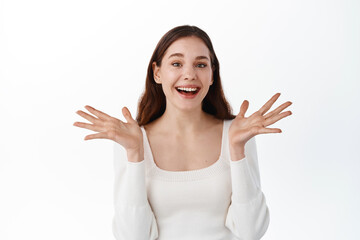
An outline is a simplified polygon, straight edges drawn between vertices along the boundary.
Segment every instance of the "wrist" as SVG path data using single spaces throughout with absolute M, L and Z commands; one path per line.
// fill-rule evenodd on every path
M 142 150 L 127 150 L 127 155 L 128 161 L 133 162 L 140 162 L 144 160 L 144 151 Z
M 239 145 L 241 146 L 237 145 L 239 146 L 230 146 L 230 157 L 232 161 L 237 161 L 242 159 L 245 158 L 245 146 Z

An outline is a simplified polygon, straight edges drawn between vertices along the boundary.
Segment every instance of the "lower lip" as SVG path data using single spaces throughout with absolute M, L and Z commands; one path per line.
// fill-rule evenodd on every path
M 187 95 L 179 92 L 175 89 L 176 92 L 182 97 L 186 99 L 192 99 L 196 97 L 200 91 L 200 88 L 197 93 L 193 94 L 190 95 L 190 94 Z

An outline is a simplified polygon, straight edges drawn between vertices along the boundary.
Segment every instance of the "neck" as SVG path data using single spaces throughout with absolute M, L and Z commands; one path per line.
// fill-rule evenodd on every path
M 208 123 L 212 120 L 213 116 L 202 111 L 201 106 L 199 108 L 191 109 L 187 110 L 175 108 L 167 108 L 162 116 L 158 120 L 163 124 L 160 124 L 164 126 L 176 136 L 180 135 L 182 136 L 187 135 L 185 136 L 190 136 L 203 131 L 209 124 Z

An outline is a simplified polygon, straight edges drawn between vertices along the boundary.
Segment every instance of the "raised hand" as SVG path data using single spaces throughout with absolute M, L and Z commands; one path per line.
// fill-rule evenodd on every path
M 120 120 L 98 110 L 88 105 L 84 107 L 88 110 L 88 111 L 96 116 L 96 117 L 90 115 L 80 110 L 76 112 L 78 114 L 89 121 L 94 124 L 76 122 L 72 125 L 79 127 L 88 129 L 99 133 L 88 135 L 83 140 L 98 139 L 107 139 L 112 140 L 120 144 L 129 152 L 135 153 L 136 152 L 143 152 L 143 138 L 141 130 L 137 122 L 133 119 L 129 110 L 125 106 L 122 110 L 123 115 L 128 123 L 126 123 Z
M 280 95 L 280 93 L 277 93 L 269 100 L 257 111 L 248 117 L 244 117 L 250 103 L 246 100 L 241 105 L 239 113 L 233 121 L 229 129 L 229 140 L 230 148 L 235 149 L 244 149 L 245 143 L 250 139 L 255 136 L 259 134 L 272 133 L 281 133 L 281 129 L 275 128 L 266 128 L 279 120 L 292 114 L 292 111 L 281 112 L 293 103 L 289 101 L 281 105 L 274 110 L 264 115 L 271 107 L 273 105 Z

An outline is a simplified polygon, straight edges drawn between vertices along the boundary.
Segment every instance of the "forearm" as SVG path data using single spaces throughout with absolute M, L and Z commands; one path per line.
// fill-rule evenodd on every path
M 260 190 L 257 186 L 249 165 L 252 160 L 250 155 L 248 156 L 245 155 L 245 150 L 244 146 L 236 146 L 231 145 L 230 149 L 231 159 L 231 163 L 230 165 L 231 169 L 232 187 L 233 197 L 232 201 L 239 203 L 245 203 L 254 199 L 258 195 Z
M 231 170 L 232 192 L 231 202 L 225 224 L 238 238 L 236 239 L 260 239 L 265 233 L 269 225 L 269 212 L 264 194 L 261 190 L 260 184 L 257 154 L 256 147 L 255 138 L 248 141 L 246 147 L 246 156 L 245 154 L 245 146 L 236 146 L 230 144 L 231 159 L 230 164 Z
M 144 158 L 144 153 L 140 151 L 127 151 L 117 145 L 115 147 L 115 173 L 114 196 L 114 201 L 115 211 L 113 221 L 113 234 L 117 240 L 130 239 L 142 239 L 153 240 L 158 238 L 158 234 L 156 220 L 148 201 L 146 190 L 146 164 Z

